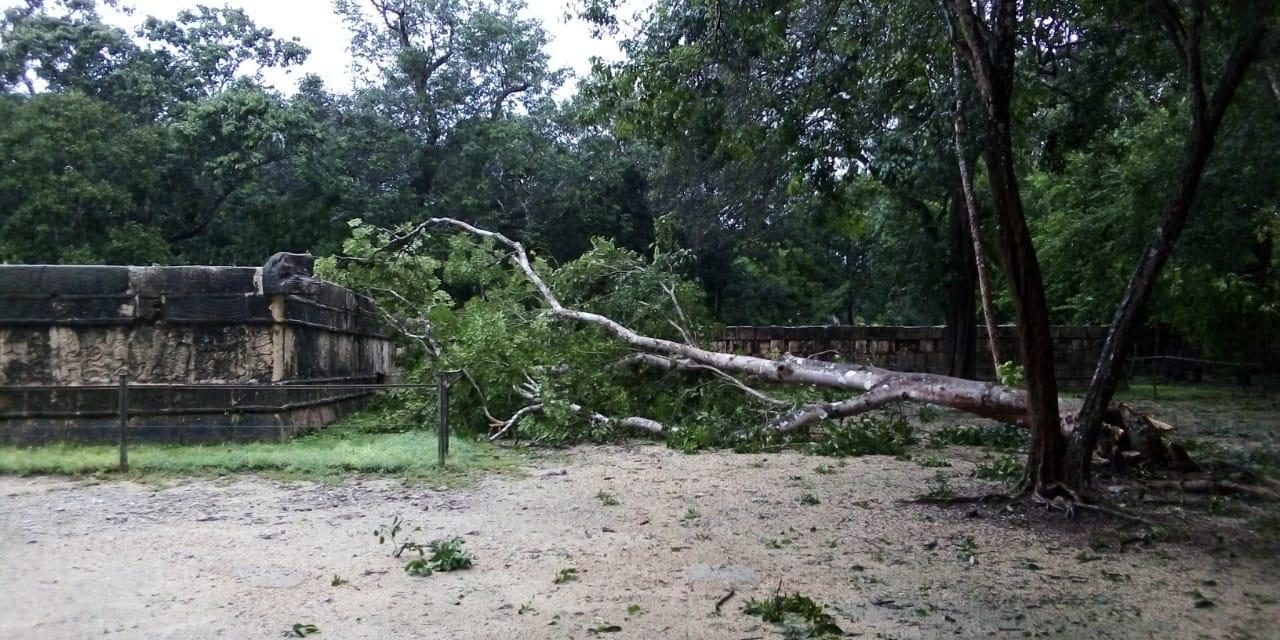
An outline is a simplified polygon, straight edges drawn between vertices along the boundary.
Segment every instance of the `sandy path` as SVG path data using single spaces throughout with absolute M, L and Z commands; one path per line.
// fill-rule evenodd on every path
M 382 479 L 353 479 L 336 486 L 249 479 L 193 480 L 166 487 L 117 482 L 94 484 L 58 479 L 0 478 L 0 638 L 277 638 L 297 622 L 317 624 L 320 638 L 781 638 L 776 629 L 740 612 L 746 598 L 770 595 L 779 583 L 830 605 L 844 630 L 872 637 L 921 638 L 1037 635 L 1124 638 L 1271 637 L 1280 619 L 1278 561 L 1183 550 L 1171 544 L 1107 554 L 1083 564 L 1075 556 L 1087 547 L 1083 534 L 1066 528 L 1046 537 L 991 508 L 979 515 L 898 504 L 921 491 L 935 470 L 881 456 L 853 459 L 826 475 L 814 471 L 831 460 L 798 455 L 680 454 L 658 446 L 578 448 L 564 461 L 534 462 L 524 478 L 493 476 L 468 489 L 439 490 Z M 461 535 L 478 561 L 472 570 L 411 578 L 370 533 L 398 513 L 419 541 Z M 956 547 L 965 535 L 976 543 L 976 565 L 958 560 Z M 579 580 L 555 585 L 557 571 L 578 568 Z M 737 594 L 715 615 L 715 605 L 732 584 Z M 623 628 L 619 633 L 595 634 L 602 621 Z M 606 507 L 596 496 L 604 490 L 621 503 Z M 1197 591 L 1216 606 L 1196 609 Z M 821 504 L 802 504 L 804 494 L 814 494 Z M 350 583 L 331 587 L 334 574 Z

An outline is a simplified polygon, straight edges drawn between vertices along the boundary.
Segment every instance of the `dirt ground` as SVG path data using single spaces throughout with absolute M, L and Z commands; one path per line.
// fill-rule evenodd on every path
M 794 453 L 685 455 L 656 445 L 584 447 L 532 460 L 523 474 L 486 477 L 470 488 L 436 488 L 384 479 L 351 479 L 336 485 L 230 478 L 145 484 L 41 478 L 0 478 L 0 638 L 279 638 L 296 623 L 316 624 L 319 638 L 780 638 L 779 629 L 741 611 L 746 600 L 795 590 L 825 604 L 848 635 L 874 637 L 1274 638 L 1280 617 L 1280 559 L 1227 543 L 1161 542 L 1100 547 L 1099 532 L 1112 533 L 1116 525 L 1086 518 L 1071 523 L 994 506 L 942 508 L 902 503 L 924 492 L 936 472 L 915 462 L 877 456 L 837 461 Z M 473 569 L 412 578 L 371 532 L 399 515 L 416 541 L 460 535 L 477 560 Z M 966 480 L 974 452 L 945 449 L 957 492 L 982 492 L 979 481 Z M 558 584 L 555 578 L 570 567 L 579 578 Z

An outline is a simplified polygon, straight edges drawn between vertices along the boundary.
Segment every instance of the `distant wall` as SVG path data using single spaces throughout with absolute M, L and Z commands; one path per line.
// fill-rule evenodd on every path
M 263 293 L 263 268 L 228 267 L 0 266 L 0 442 L 28 442 L 38 439 L 94 439 L 117 423 L 115 392 L 84 387 L 116 384 L 122 373 L 133 383 L 158 386 L 132 392 L 131 411 L 136 411 L 141 436 L 164 441 L 204 441 L 284 437 L 298 429 L 324 425 L 359 403 L 359 395 L 337 391 L 288 393 L 280 388 L 298 384 L 382 382 L 391 369 L 392 345 L 378 325 L 372 301 L 334 284 L 310 280 L 304 291 Z M 261 391 L 217 389 L 216 385 L 262 384 Z M 201 390 L 162 390 L 165 384 L 197 384 Z
M 788 352 L 797 355 L 823 354 L 822 359 L 832 359 L 837 355 L 844 361 L 868 364 L 903 371 L 946 374 L 948 363 L 944 342 L 944 328 L 940 326 L 905 327 L 891 326 L 733 326 L 727 327 L 715 345 L 719 349 L 730 352 L 774 358 Z M 1054 343 L 1057 378 L 1067 382 L 1082 382 L 1090 379 L 1107 332 L 1107 327 L 1053 326 L 1051 330 Z M 980 379 L 995 379 L 986 327 L 978 326 L 977 374 Z M 998 328 L 998 339 L 1003 358 L 1018 360 L 1018 344 L 1015 327 L 1007 325 Z

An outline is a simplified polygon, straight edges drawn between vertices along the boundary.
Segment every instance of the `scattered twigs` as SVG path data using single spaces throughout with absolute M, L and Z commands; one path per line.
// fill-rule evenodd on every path
M 499 439 L 514 428 L 522 418 L 532 413 L 540 412 L 545 408 L 543 404 L 540 403 L 526 406 L 520 409 L 507 420 L 500 423 L 502 428 L 489 437 L 489 441 L 494 441 Z
M 922 496 L 902 501 L 908 504 L 923 504 L 943 506 L 966 504 L 988 504 L 1010 502 L 1017 498 L 1007 493 L 991 493 L 977 496 L 964 496 L 936 497 Z
M 730 586 L 728 592 L 718 600 L 715 606 L 715 612 L 719 614 L 723 605 L 727 603 L 732 598 L 736 595 L 736 591 L 734 587 Z
M 1158 526 L 1155 522 L 1127 511 L 1098 504 L 1083 502 L 1077 502 L 1074 505 L 1076 509 L 1081 509 L 1100 513 L 1114 518 L 1126 520 L 1144 525 L 1150 527 Z
M 682 336 L 686 344 L 693 346 L 698 346 L 689 328 L 692 326 L 679 301 L 674 288 L 663 282 L 659 282 L 659 286 L 666 292 L 672 303 L 678 318 L 678 322 L 674 321 L 669 321 L 672 325 Z

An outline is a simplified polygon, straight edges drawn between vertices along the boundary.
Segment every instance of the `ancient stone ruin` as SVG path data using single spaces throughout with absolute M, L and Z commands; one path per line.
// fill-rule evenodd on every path
M 121 374 L 128 375 L 132 438 L 177 443 L 284 438 L 302 429 L 325 425 L 364 403 L 371 391 L 335 385 L 384 383 L 392 368 L 392 345 L 378 324 L 372 300 L 311 276 L 312 257 L 298 254 L 277 254 L 263 267 L 0 266 L 0 442 L 10 444 L 69 440 L 82 442 L 114 440 L 119 426 L 118 385 Z

